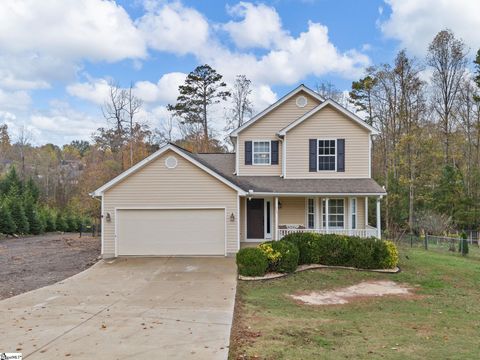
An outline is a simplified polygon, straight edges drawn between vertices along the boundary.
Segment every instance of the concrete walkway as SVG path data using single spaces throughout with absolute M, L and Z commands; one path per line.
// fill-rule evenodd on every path
M 228 258 L 127 258 L 109 262 L 102 261 L 85 271 L 59 283 L 0 301 L 0 352 L 23 352 L 23 359 L 56 359 L 60 358 L 89 359 L 226 359 L 228 355 L 229 336 L 232 321 L 236 286 L 236 271 L 234 259 Z

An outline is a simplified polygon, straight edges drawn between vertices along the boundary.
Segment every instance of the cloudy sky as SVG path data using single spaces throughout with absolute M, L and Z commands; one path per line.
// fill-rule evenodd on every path
M 126 87 L 133 82 L 136 93 L 144 102 L 143 120 L 157 128 L 167 115 L 165 105 L 176 100 L 178 86 L 196 65 L 208 63 L 224 75 L 226 81 L 230 83 L 236 74 L 245 74 L 254 84 L 253 101 L 258 111 L 301 83 L 311 86 L 320 81 L 329 81 L 342 90 L 348 90 L 352 80 L 358 79 L 367 65 L 392 61 L 398 50 L 405 47 L 412 56 L 422 57 L 428 44 L 436 33 L 443 28 L 449 27 L 470 46 L 470 59 L 480 46 L 475 29 L 480 28 L 480 0 L 276 0 L 263 2 L 130 0 L 121 1 L 85 0 L 1 0 L 0 5 L 0 123 L 7 123 L 14 135 L 21 126 L 29 130 L 34 145 L 49 142 L 61 145 L 75 139 L 90 139 L 92 131 L 105 124 L 99 109 L 104 100 L 109 81 L 114 80 Z M 215 119 L 217 128 L 221 128 L 222 117 L 219 113 Z

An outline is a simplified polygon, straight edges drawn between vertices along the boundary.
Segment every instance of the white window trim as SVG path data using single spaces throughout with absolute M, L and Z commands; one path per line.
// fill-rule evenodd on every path
M 318 228 L 317 227 L 317 203 L 316 198 L 310 197 L 311 198 L 306 198 L 306 203 L 305 220 L 306 228 L 309 229 L 309 222 L 308 224 L 309 217 L 308 219 L 309 214 L 313 214 L 314 223 L 313 228 L 314 229 Z M 309 200 L 312 200 L 313 202 L 313 213 L 310 213 L 309 210 Z
M 319 138 L 315 140 L 317 140 L 316 147 L 316 164 L 317 172 L 325 173 L 326 172 L 337 172 L 337 157 L 338 147 L 337 140 L 339 139 L 333 138 Z M 330 141 L 332 140 L 336 141 L 335 142 L 335 152 L 334 157 L 335 155 L 335 161 L 334 166 L 335 164 L 335 169 L 333 170 L 320 170 L 319 167 L 319 161 L 318 161 L 320 156 L 325 157 L 330 156 L 332 155 L 319 155 L 319 141 Z
M 252 165 L 257 166 L 267 166 L 271 165 L 271 140 L 252 140 Z M 268 150 L 269 156 L 269 162 L 267 163 L 255 163 L 255 143 L 261 143 L 264 142 L 268 142 L 269 144 L 269 152 Z M 263 154 L 266 152 L 256 152 L 259 153 Z
M 358 227 L 358 202 L 356 197 L 352 197 L 354 198 L 349 198 L 349 216 L 350 228 L 353 229 L 357 229 Z M 353 225 L 353 216 L 355 216 L 355 228 Z M 355 211 L 353 211 L 353 203 L 355 203 Z
M 342 200 L 343 202 L 343 227 L 334 227 L 328 226 L 328 229 L 338 230 L 342 230 L 346 229 L 346 225 L 347 217 L 346 212 L 347 206 L 345 205 L 346 201 L 346 199 L 341 197 L 329 197 L 329 204 L 331 200 Z M 326 228 L 323 223 L 323 217 L 324 215 L 323 208 L 324 200 L 326 203 L 326 198 L 322 198 L 321 201 L 321 222 L 322 228 Z M 328 212 L 328 216 L 332 215 L 332 212 L 331 214 L 329 210 Z M 326 223 L 330 221 L 327 217 L 326 220 L 325 218 Z

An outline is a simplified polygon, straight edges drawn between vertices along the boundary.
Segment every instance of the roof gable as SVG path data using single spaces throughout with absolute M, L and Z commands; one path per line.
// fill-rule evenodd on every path
M 328 99 L 290 124 L 278 132 L 278 135 L 282 136 L 286 135 L 287 132 L 303 122 L 322 109 L 329 105 L 331 106 L 359 125 L 363 127 L 367 130 L 372 134 L 378 134 L 378 131 L 376 129 L 369 125 L 358 116 L 339 104 L 332 100 Z
M 241 132 L 250 126 L 281 105 L 299 93 L 303 91 L 319 101 L 323 102 L 324 100 L 319 94 L 302 84 L 281 98 L 276 102 L 268 107 L 264 110 L 256 115 L 240 127 L 231 132 L 230 135 L 232 137 L 236 137 Z
M 169 150 L 173 151 L 178 155 L 190 162 L 233 189 L 243 194 L 245 192 L 241 188 L 211 169 L 195 159 L 194 157 L 188 154 L 185 150 L 181 149 L 174 145 L 169 143 L 161 148 L 157 151 L 136 164 L 91 193 L 89 194 L 92 196 L 101 196 L 104 192 L 131 175 L 137 172 Z

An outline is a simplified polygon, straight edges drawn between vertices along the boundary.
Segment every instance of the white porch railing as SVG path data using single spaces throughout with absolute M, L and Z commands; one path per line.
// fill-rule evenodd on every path
M 302 232 L 311 232 L 321 234 L 333 234 L 353 236 L 362 237 L 362 238 L 375 237 L 377 236 L 377 229 L 369 226 L 369 228 L 365 229 L 308 229 L 296 228 L 278 229 L 278 239 L 280 239 L 287 235 L 291 233 Z

